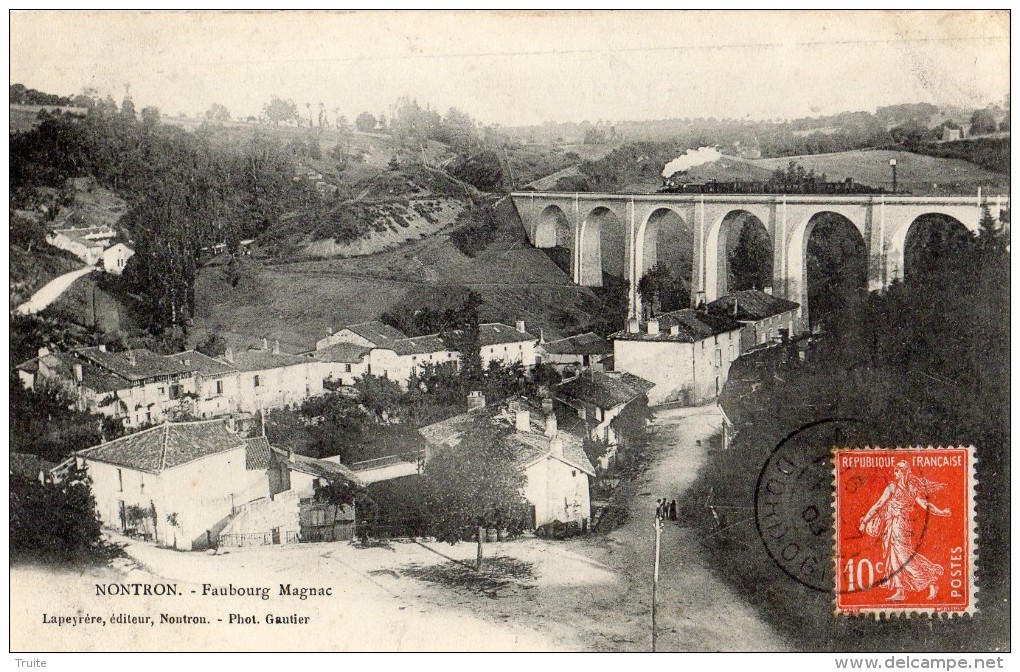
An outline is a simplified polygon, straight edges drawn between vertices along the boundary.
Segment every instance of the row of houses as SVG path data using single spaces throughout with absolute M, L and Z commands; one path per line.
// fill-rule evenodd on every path
M 115 242 L 118 233 L 110 226 L 92 226 L 90 227 L 74 227 L 50 230 L 46 235 L 46 240 L 50 245 L 69 252 L 91 266 L 101 265 L 106 272 L 116 275 L 122 274 L 127 262 L 134 254 L 134 250 L 123 242 Z

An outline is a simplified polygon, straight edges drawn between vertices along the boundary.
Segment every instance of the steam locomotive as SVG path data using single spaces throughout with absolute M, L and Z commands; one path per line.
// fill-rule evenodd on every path
M 884 189 L 858 183 L 849 178 L 842 182 L 829 182 L 810 177 L 797 181 L 771 179 L 764 181 L 721 181 L 713 179 L 706 182 L 691 182 L 686 174 L 678 173 L 663 179 L 663 185 L 657 192 L 662 193 L 742 194 L 826 194 L 861 195 L 889 193 Z

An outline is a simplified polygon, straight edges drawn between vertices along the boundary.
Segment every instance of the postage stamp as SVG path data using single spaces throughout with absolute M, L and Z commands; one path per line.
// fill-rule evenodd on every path
M 975 570 L 977 533 L 975 521 L 975 448 L 971 446 L 946 448 L 920 447 L 890 449 L 870 448 L 837 448 L 833 449 L 835 532 L 834 563 L 836 612 L 846 614 L 894 615 L 921 614 L 973 614 L 976 610 Z

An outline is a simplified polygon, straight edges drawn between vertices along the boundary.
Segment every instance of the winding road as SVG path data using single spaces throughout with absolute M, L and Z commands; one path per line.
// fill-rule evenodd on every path
M 33 294 L 29 300 L 17 307 L 15 313 L 23 315 L 34 314 L 40 312 L 61 296 L 63 292 L 73 284 L 77 279 L 98 269 L 94 266 L 89 266 L 84 268 L 69 272 L 59 276 L 49 282 Z

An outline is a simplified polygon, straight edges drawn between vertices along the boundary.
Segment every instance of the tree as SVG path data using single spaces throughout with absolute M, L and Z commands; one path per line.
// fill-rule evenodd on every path
M 284 122 L 292 121 L 297 122 L 301 120 L 296 104 L 293 100 L 284 100 L 274 95 L 264 107 L 263 112 L 266 118 L 275 125 Z
M 218 357 L 225 353 L 227 346 L 225 339 L 217 333 L 210 333 L 208 337 L 196 346 L 196 350 L 201 353 L 211 357 Z
M 765 228 L 752 222 L 743 223 L 736 246 L 733 251 L 729 265 L 731 277 L 728 284 L 731 291 L 757 288 L 762 289 L 772 284 L 773 263 L 771 243 Z
M 468 536 L 473 527 L 477 536 L 476 570 L 481 570 L 483 558 L 482 543 L 486 526 L 518 532 L 524 527 L 522 491 L 527 481 L 516 465 L 514 448 L 509 439 L 509 430 L 495 428 L 483 417 L 466 430 L 457 446 L 438 451 L 426 464 L 423 481 L 424 504 L 429 528 L 437 539 L 453 544 Z
M 970 135 L 979 135 L 993 133 L 997 130 L 996 122 L 991 110 L 986 108 L 976 110 L 972 113 Z
M 353 507 L 359 519 L 369 520 L 366 515 L 372 507 L 370 498 L 364 488 L 348 480 L 338 478 L 327 482 L 316 489 L 313 496 L 314 501 L 333 506 L 332 524 L 335 530 L 340 509 L 346 507 Z
M 226 122 L 230 120 L 230 114 L 228 108 L 219 103 L 213 103 L 205 113 L 205 118 L 210 121 L 218 123 Z
M 355 125 L 358 130 L 364 132 L 371 132 L 376 127 L 376 118 L 370 113 L 366 112 L 362 112 L 355 118 Z
M 153 129 L 160 124 L 161 118 L 161 113 L 158 107 L 152 106 L 147 106 L 142 109 L 141 114 L 141 120 L 144 127 L 150 130 Z

